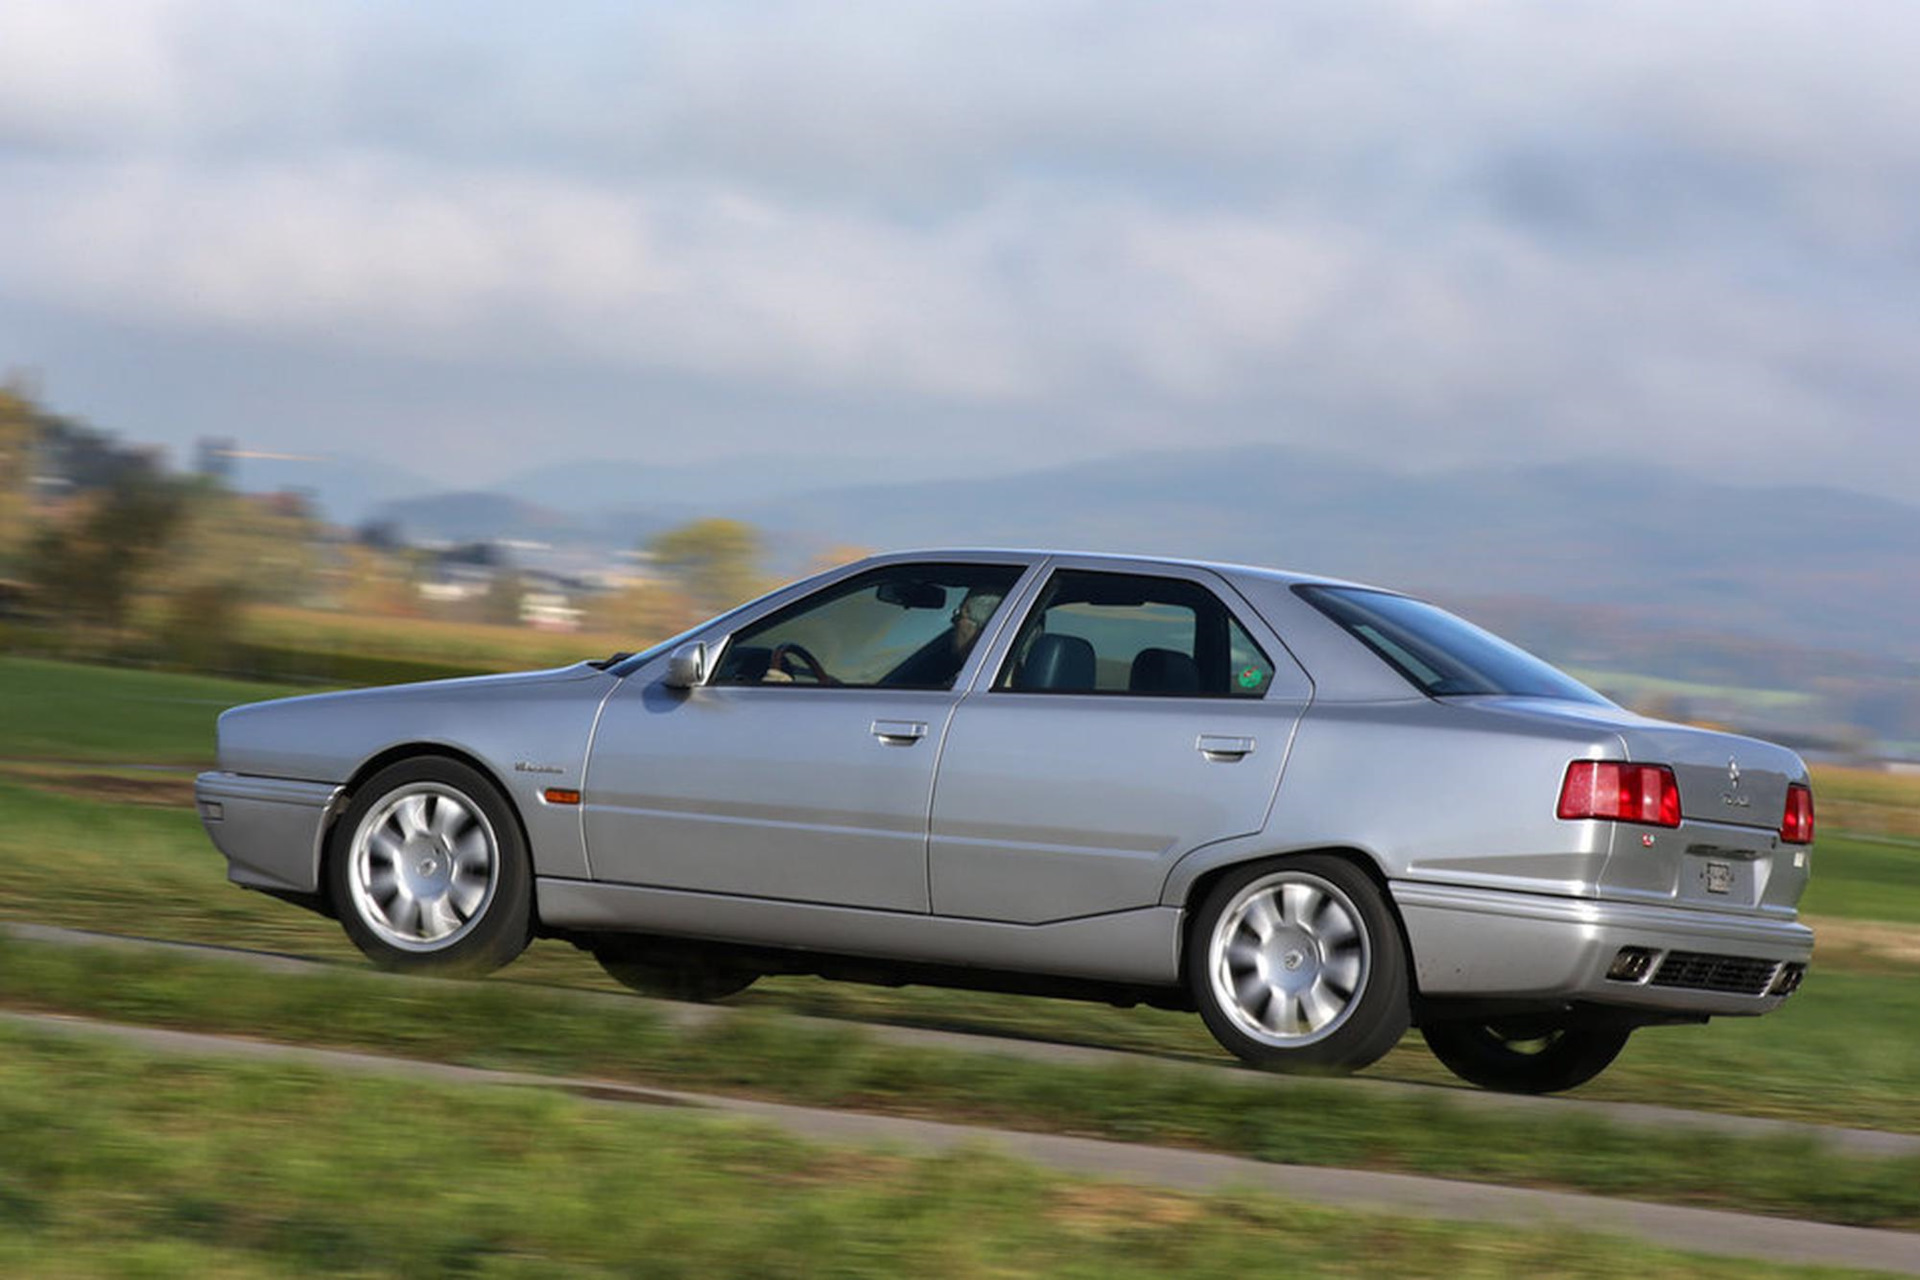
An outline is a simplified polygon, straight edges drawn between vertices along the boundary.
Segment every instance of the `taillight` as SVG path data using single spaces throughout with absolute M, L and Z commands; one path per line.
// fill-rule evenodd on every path
M 1682 817 L 1676 777 L 1668 766 L 1598 761 L 1573 761 L 1567 768 L 1556 813 L 1561 819 L 1604 819 L 1668 827 L 1678 827 Z
M 1780 838 L 1784 843 L 1804 845 L 1811 844 L 1814 838 L 1814 814 L 1811 790 L 1807 785 L 1796 783 L 1788 786 L 1785 808 L 1779 832 Z

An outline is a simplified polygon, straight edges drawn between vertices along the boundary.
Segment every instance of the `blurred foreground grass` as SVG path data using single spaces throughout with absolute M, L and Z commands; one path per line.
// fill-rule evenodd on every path
M 358 962 L 334 923 L 226 884 L 223 865 L 191 812 L 187 779 L 100 768 L 66 770 L 0 765 L 0 915 L 103 931 L 276 950 Z M 1651 1029 L 1637 1036 L 1619 1063 L 1579 1093 L 1584 1097 L 1653 1102 L 1920 1132 L 1920 953 L 1912 930 L 1827 925 L 1808 987 L 1779 1013 L 1759 1020 L 1722 1019 L 1707 1027 Z M 0 757 L 203 762 L 211 755 L 213 716 L 226 703 L 278 694 L 271 686 L 0 658 Z M 1222 1055 L 1193 1016 L 1146 1009 L 1122 1010 L 1086 1003 L 921 988 L 887 989 L 781 977 L 758 985 L 737 1003 L 790 1011 L 1081 1043 L 1221 1061 Z M 1827 828 L 1815 849 L 1815 877 L 1805 906 L 1815 914 L 1920 924 L 1920 845 L 1857 837 Z M 1816 785 L 1867 816 L 1920 812 L 1920 780 L 1822 771 Z M 545 942 L 504 973 L 508 980 L 615 990 L 593 962 L 567 945 Z M 1440 1083 L 1452 1080 L 1412 1037 L 1368 1074 Z
M 1651 1102 L 1920 1133 L 1920 968 L 1898 967 L 1854 972 L 1817 963 L 1803 991 L 1766 1019 L 1720 1019 L 1704 1027 L 1655 1028 L 1638 1033 L 1619 1062 L 1579 1093 L 1582 1097 Z M 98 802 L 0 780 L 0 916 L 107 932 L 280 951 L 357 963 L 359 958 L 334 922 L 225 883 L 223 863 L 190 811 Z M 1148 1009 L 1122 1010 L 1092 1003 L 914 987 L 888 989 L 780 977 L 760 984 L 737 1002 L 769 1009 L 1028 1037 L 1225 1061 L 1195 1016 Z M 616 991 L 590 958 L 563 943 L 545 941 L 487 985 L 549 984 Z M 1402 1080 L 1449 1083 L 1451 1078 L 1414 1036 L 1367 1074 Z
M 292 1066 L 171 1059 L 0 1027 L 0 1272 L 18 1275 L 262 1276 L 314 1271 L 353 1275 L 598 1276 L 1091 1276 L 1263 1274 L 1284 1258 L 1287 1274 L 1517 1275 L 1763 1277 L 1813 1275 L 1815 1271 L 1699 1257 L 1568 1231 L 1432 1223 L 1314 1208 L 1256 1195 L 1194 1196 L 1047 1174 L 983 1152 L 922 1156 L 816 1148 L 737 1122 L 601 1107 L 516 1090 L 342 1077 Z
M 1248 1073 L 1204 1073 L 1160 1063 L 1063 1063 L 890 1044 L 847 1028 L 801 1024 L 764 1014 L 725 1017 L 698 1028 L 678 1027 L 641 1002 L 596 1000 L 499 984 L 399 980 L 341 970 L 295 975 L 266 973 L 204 956 L 58 946 L 0 939 L 0 1005 L 446 1061 L 741 1093 L 795 1102 L 1225 1151 L 1259 1159 L 1561 1188 L 1865 1225 L 1920 1228 L 1920 1156 L 1885 1161 L 1831 1153 L 1806 1137 L 1751 1138 L 1617 1124 L 1570 1109 L 1468 1110 L 1442 1092 L 1361 1090 L 1340 1082 L 1275 1080 Z

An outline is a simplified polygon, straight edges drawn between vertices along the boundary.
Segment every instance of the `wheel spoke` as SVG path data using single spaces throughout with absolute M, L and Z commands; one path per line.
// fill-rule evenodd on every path
M 450 843 L 458 831 L 473 822 L 471 814 L 458 802 L 446 796 L 435 796 L 429 829 L 433 835 Z
M 447 896 L 462 921 L 472 917 L 485 897 L 486 885 L 484 881 L 475 882 L 469 879 L 457 878 L 450 883 Z
M 1241 921 L 1262 942 L 1266 941 L 1280 923 L 1280 917 L 1273 895 L 1265 892 L 1248 901 L 1242 912 Z
M 418 935 L 421 916 L 421 904 L 402 889 L 384 909 L 389 923 L 395 932 L 405 935 Z
M 1232 990 L 1236 1001 L 1242 1009 L 1258 1019 L 1261 1011 L 1274 999 L 1274 992 L 1268 983 L 1255 971 L 1250 970 L 1232 978 Z
M 405 891 L 392 866 L 370 866 L 365 882 L 368 895 L 377 903 L 384 903 L 395 896 Z
M 1362 967 L 1360 954 L 1357 948 L 1352 948 L 1331 957 L 1322 964 L 1321 981 L 1343 998 L 1350 998 L 1360 983 Z
M 484 880 L 491 870 L 492 854 L 490 845 L 483 830 L 476 824 L 450 846 L 455 865 L 460 872 Z
M 1302 1010 L 1310 1030 L 1316 1030 L 1332 1022 L 1340 1013 L 1347 1001 L 1330 990 L 1324 981 L 1316 981 L 1302 996 Z
M 432 939 L 442 937 L 456 930 L 462 922 L 445 895 L 425 900 L 422 904 L 421 918 L 418 931 L 423 938 Z
M 1230 970 L 1235 973 L 1257 970 L 1261 951 L 1257 944 L 1237 938 L 1226 947 L 1225 958 Z
M 407 795 L 394 808 L 394 818 L 404 836 L 411 839 L 430 834 L 426 817 L 427 797 L 421 794 Z
M 1286 924 L 1302 927 L 1311 932 L 1315 916 L 1326 900 L 1324 895 L 1312 886 L 1298 883 L 1288 883 L 1282 891 L 1282 918 Z
M 1358 942 L 1358 931 L 1353 919 L 1336 903 L 1329 899 L 1326 907 L 1314 932 L 1323 944 L 1323 949 L 1329 953 L 1344 950 Z

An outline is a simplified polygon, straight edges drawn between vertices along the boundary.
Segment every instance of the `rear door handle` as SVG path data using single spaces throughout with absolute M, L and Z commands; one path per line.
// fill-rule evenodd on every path
M 1217 762 L 1230 762 L 1237 761 L 1252 753 L 1256 744 L 1253 737 L 1201 734 L 1197 742 L 1197 749 L 1207 760 Z
M 882 743 L 901 746 L 910 745 L 927 736 L 928 726 L 925 722 L 890 720 L 874 720 L 869 731 Z

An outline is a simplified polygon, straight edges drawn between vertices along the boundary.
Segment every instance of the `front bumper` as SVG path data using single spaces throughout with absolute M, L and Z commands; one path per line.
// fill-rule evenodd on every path
M 318 892 L 322 841 L 329 816 L 344 790 L 338 785 L 210 771 L 197 777 L 195 791 L 198 813 L 213 843 L 228 860 L 228 875 L 231 882 L 262 889 L 306 894 Z
M 1812 955 L 1813 930 L 1790 919 L 1693 909 L 1403 882 L 1391 884 L 1393 898 L 1405 924 L 1420 992 L 1425 997 L 1599 1003 L 1653 1012 L 1689 1015 L 1749 1015 L 1770 1012 L 1786 998 L 1769 984 L 1760 994 L 1662 985 L 1658 978 L 1663 959 L 1678 952 L 1804 967 Z M 1635 982 L 1609 979 L 1607 970 L 1624 947 L 1644 948 L 1656 954 L 1646 973 Z

